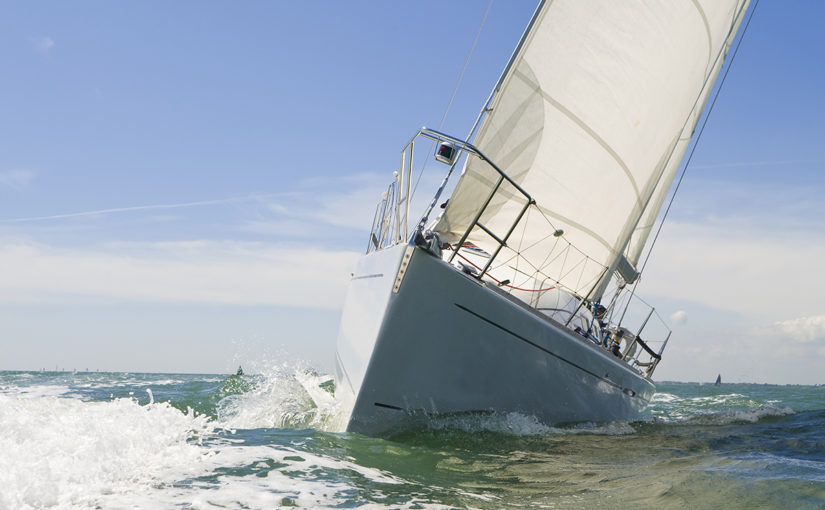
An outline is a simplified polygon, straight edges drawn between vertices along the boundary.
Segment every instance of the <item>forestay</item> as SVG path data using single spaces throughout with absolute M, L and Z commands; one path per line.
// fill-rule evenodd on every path
M 531 274 L 539 286 L 551 281 L 590 298 L 600 296 L 614 271 L 620 270 L 627 281 L 635 278 L 635 267 L 744 12 L 749 0 L 661 0 L 657 1 L 573 0 L 548 0 L 537 12 L 534 22 L 493 97 L 474 144 L 532 196 L 535 202 L 508 241 L 509 256 L 503 252 L 497 267 L 518 267 L 517 275 Z M 444 241 L 457 242 L 472 223 L 498 176 L 481 158 L 469 157 L 445 211 L 434 228 Z M 508 231 L 524 205 L 524 196 L 504 183 L 478 221 L 501 237 Z M 481 228 L 474 228 L 467 240 L 493 253 L 498 244 Z

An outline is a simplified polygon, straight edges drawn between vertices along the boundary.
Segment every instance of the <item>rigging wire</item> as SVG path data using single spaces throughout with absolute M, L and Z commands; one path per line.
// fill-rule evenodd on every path
M 639 271 L 639 275 L 631 291 L 622 316 L 619 321 L 620 326 L 634 296 L 652 252 L 676 196 L 705 128 L 730 70 L 758 5 L 759 0 L 755 0 L 752 8 L 741 34 L 731 55 L 731 58 L 723 74 L 700 128 L 675 187 L 658 227 L 646 256 Z
M 439 126 L 439 131 L 441 131 L 446 120 L 449 111 L 460 86 L 472 55 L 476 46 L 494 0 L 489 0 L 488 4 L 485 11 L 480 24 L 476 32 L 469 51 L 465 60 L 457 81 L 441 119 Z M 427 163 L 426 159 L 420 171 L 415 185 L 411 194 L 414 195 L 417 189 Z M 433 141 L 433 149 L 435 146 L 436 141 Z
M 751 21 L 758 6 L 759 0 L 755 0 L 753 7 L 735 47 L 715 94 L 706 114 L 698 134 L 689 154 L 673 192 L 660 222 L 658 228 L 649 248 L 647 254 L 640 270 L 640 279 L 649 260 L 654 246 L 660 234 L 666 218 L 667 217 L 694 154 L 720 93 L 740 47 L 741 43 L 745 36 Z
M 501 287 L 507 287 L 515 290 L 527 292 L 545 292 L 556 288 L 555 285 L 550 287 L 539 289 L 530 289 L 522 288 L 506 283 L 508 280 L 501 281 L 492 276 L 489 271 L 481 276 L 485 275 L 490 278 L 494 281 Z M 464 256 L 459 252 L 457 252 L 456 255 L 470 264 L 480 272 L 482 268 L 477 265 Z
M 488 16 L 493 0 L 489 0 L 487 7 L 484 13 L 483 17 L 474 37 L 472 44 L 459 75 L 458 79 L 448 103 L 439 125 L 439 130 L 441 130 L 461 83 L 471 57 L 473 53 L 484 25 Z

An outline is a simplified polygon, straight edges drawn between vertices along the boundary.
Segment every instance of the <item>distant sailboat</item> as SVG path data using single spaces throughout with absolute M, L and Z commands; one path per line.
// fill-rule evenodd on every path
M 628 314 L 636 293 L 629 291 L 640 276 L 641 255 L 744 14 L 749 0 L 652 0 L 647 2 L 560 0 L 541 3 L 466 140 L 422 127 L 402 151 L 400 168 L 376 209 L 367 249 L 352 274 L 340 326 L 336 352 L 336 396 L 347 413 L 347 430 L 379 436 L 418 417 L 454 413 L 520 412 L 548 423 L 631 420 L 646 406 L 656 390 L 651 378 L 671 333 L 649 306 Z M 434 159 L 451 167 L 419 220 L 409 214 L 417 183 L 413 173 L 414 150 L 435 143 Z M 450 176 L 463 161 L 461 176 L 437 218 L 433 218 Z
M 721 374 L 720 373 L 717 377 L 717 378 L 714 385 L 716 386 L 720 386 L 722 382 L 721 378 Z

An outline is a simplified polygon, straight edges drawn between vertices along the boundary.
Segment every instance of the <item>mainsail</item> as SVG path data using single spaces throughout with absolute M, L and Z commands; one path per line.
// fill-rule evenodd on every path
M 635 280 L 639 258 L 745 11 L 749 0 L 661 0 L 657 1 L 573 0 L 548 0 L 539 9 L 491 101 L 473 144 L 532 196 L 535 201 L 513 231 L 496 267 L 513 269 L 514 278 L 525 277 L 539 287 L 552 282 L 583 296 L 599 297 L 615 271 L 627 281 Z M 499 175 L 479 157 L 469 157 L 446 209 L 433 229 L 444 241 L 457 242 L 472 224 Z M 506 181 L 477 219 L 485 228 L 473 228 L 466 240 L 492 253 L 499 247 L 489 231 L 502 238 L 516 220 L 527 199 Z

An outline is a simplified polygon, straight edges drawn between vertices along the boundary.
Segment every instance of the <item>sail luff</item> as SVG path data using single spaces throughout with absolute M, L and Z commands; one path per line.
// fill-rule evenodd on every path
M 702 87 L 690 112 L 686 115 L 684 125 L 679 135 L 673 142 L 658 176 L 652 183 L 653 184 L 644 206 L 635 221 L 630 217 L 625 231 L 626 241 L 621 251 L 617 254 L 611 267 L 614 270 L 623 260 L 630 264 L 635 270 L 640 256 L 652 228 L 652 224 L 644 233 L 637 235 L 632 249 L 628 250 L 638 229 L 639 222 L 643 219 L 655 220 L 658 215 L 692 137 L 728 52 L 746 11 L 749 0 L 743 0 L 735 12 L 729 31 L 718 51 L 713 57 L 711 66 L 706 76 Z M 597 299 L 603 294 L 612 277 L 613 271 L 608 271 L 595 295 Z M 708 22 L 703 15 L 706 27 Z
M 546 0 L 540 0 L 529 21 L 509 59 L 479 112 L 468 134 L 465 139 L 469 142 L 473 140 L 476 132 L 488 112 L 490 111 L 492 102 L 496 99 L 499 91 L 513 64 L 521 51 L 526 40 L 531 32 L 535 22 L 544 7 Z M 450 168 L 436 192 L 434 197 L 430 204 L 425 211 L 420 221 L 419 228 L 423 228 L 429 220 L 429 217 L 438 201 L 439 197 L 445 189 L 453 171 L 458 163 L 456 161 Z
M 725 60 L 743 19 L 748 6 L 748 1 L 744 1 L 735 16 L 728 36 L 724 45 L 712 68 L 696 106 L 691 113 L 663 172 L 659 179 L 647 206 L 636 225 L 629 241 L 625 256 L 634 267 L 638 264 L 644 247 L 680 167 L 685 153 L 689 147 L 691 138 L 703 112 Z
M 529 216 L 519 243 L 509 247 L 536 269 L 536 273 L 582 295 L 603 272 L 631 265 L 623 256 L 641 220 L 652 205 L 661 205 L 658 194 L 660 182 L 670 179 L 670 162 L 681 157 L 680 143 L 715 69 L 713 57 L 726 47 L 732 21 L 747 0 L 707 0 L 644 2 L 554 0 L 544 4 L 502 81 L 478 130 L 475 144 L 534 198 L 539 214 Z M 495 176 L 480 160 L 469 158 L 447 207 L 434 229 L 448 242 L 462 236 L 479 210 L 478 196 L 484 196 Z M 505 187 L 482 213 L 482 223 L 495 232 L 507 232 L 523 204 L 518 195 Z M 497 247 L 490 237 L 476 228 L 467 239 L 492 253 Z M 571 257 L 547 257 L 552 250 L 565 249 L 565 242 L 577 250 Z M 563 244 L 552 234 L 563 230 Z M 584 268 L 573 277 L 570 267 Z M 543 266 L 543 260 L 558 261 Z
M 497 95 L 513 64 L 518 57 L 539 15 L 542 11 L 547 0 L 540 0 L 533 14 L 518 43 L 512 53 L 510 58 L 501 73 L 497 81 L 480 111 L 467 136 L 466 140 L 473 140 L 476 130 L 480 125 L 485 116 L 491 109 L 492 102 L 496 99 Z

